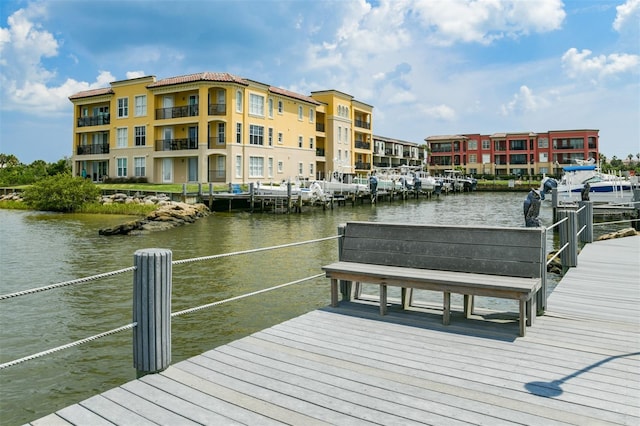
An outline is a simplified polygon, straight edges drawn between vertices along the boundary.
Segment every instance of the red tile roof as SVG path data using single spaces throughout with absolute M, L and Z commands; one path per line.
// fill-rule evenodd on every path
M 77 93 L 69 97 L 70 100 L 78 99 L 109 94 L 114 94 L 114 91 L 110 88 L 102 88 L 98 89 L 94 89 Z
M 320 105 L 321 103 L 311 97 L 303 95 L 283 89 L 278 87 L 270 86 L 269 91 L 273 93 L 297 99 L 302 100 L 306 102 L 312 103 L 316 105 Z
M 147 86 L 148 88 L 152 88 L 164 86 L 174 85 L 193 82 L 202 81 L 233 82 L 247 86 L 249 84 L 241 78 L 228 73 L 201 72 L 201 73 L 191 74 L 187 75 L 172 77 L 160 80 Z

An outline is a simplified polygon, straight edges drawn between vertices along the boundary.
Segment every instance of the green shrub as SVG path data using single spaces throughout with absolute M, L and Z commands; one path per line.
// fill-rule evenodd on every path
M 100 189 L 89 180 L 78 177 L 74 177 L 69 174 L 64 173 L 42 179 L 24 190 L 23 195 L 24 202 L 30 207 L 37 210 L 65 212 L 73 212 L 79 209 L 86 203 L 96 201 L 100 195 Z

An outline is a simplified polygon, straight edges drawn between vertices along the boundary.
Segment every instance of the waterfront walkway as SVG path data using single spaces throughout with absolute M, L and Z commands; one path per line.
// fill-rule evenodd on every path
M 427 310 L 402 311 L 392 306 L 387 316 L 380 317 L 376 306 L 356 302 L 314 311 L 176 364 L 159 374 L 149 375 L 105 392 L 31 423 L 35 425 L 165 424 L 170 425 L 199 424 L 299 425 L 418 424 L 514 424 L 537 425 L 640 424 L 640 236 L 591 243 L 579 254 L 579 266 L 568 271 L 549 298 L 546 316 L 537 318 L 525 337 L 518 337 L 517 315 L 510 317 L 489 313 L 466 320 L 461 313 L 453 313 L 450 326 L 441 325 L 441 312 Z

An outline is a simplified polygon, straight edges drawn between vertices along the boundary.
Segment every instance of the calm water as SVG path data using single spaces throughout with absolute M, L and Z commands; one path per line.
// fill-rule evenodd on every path
M 351 220 L 444 224 L 523 226 L 522 205 L 526 193 L 474 193 L 444 196 L 439 199 L 398 201 L 371 205 L 338 207 L 334 210 L 306 209 L 303 214 L 280 214 L 216 213 L 193 224 L 166 231 L 137 236 L 98 236 L 98 229 L 125 221 L 124 217 L 56 214 L 0 210 L 0 295 L 133 266 L 133 252 L 139 249 L 155 247 L 171 249 L 176 260 L 251 249 L 336 235 L 338 224 Z M 132 273 L 126 273 L 111 278 L 0 301 L 0 362 L 7 362 L 131 323 Z M 132 365 L 131 330 L 15 366 L 0 370 L 0 417 L 2 425 L 20 424 L 40 417 L 136 378 Z M 174 265 L 172 311 L 177 311 L 321 273 L 321 266 L 337 259 L 337 240 L 209 261 Z M 265 294 L 175 318 L 173 322 L 172 362 L 176 362 L 330 303 L 329 285 L 326 279 L 318 279 Z M 541 218 L 544 225 L 551 225 L 551 210 L 543 208 Z

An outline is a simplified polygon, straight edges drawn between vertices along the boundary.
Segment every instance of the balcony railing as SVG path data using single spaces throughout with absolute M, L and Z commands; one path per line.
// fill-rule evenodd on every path
M 225 142 L 224 138 L 216 137 L 209 137 L 208 142 L 208 149 L 218 149 L 225 148 Z
M 325 155 L 325 149 L 321 149 L 317 148 L 316 151 L 316 156 L 319 157 L 324 157 Z
M 355 148 L 369 150 L 371 147 L 371 143 L 369 142 L 360 141 L 356 140 L 354 144 Z
M 354 122 L 354 125 L 357 127 L 366 129 L 370 129 L 371 127 L 370 123 L 366 122 L 362 120 L 357 120 L 357 118 Z
M 77 146 L 76 153 L 78 155 L 82 155 L 109 154 L 109 143 L 100 143 L 98 144 L 93 144 L 81 145 Z
M 198 116 L 199 109 L 197 104 L 192 105 L 177 107 L 162 108 L 156 109 L 156 119 L 166 119 Z
M 168 139 L 156 140 L 155 145 L 155 151 L 165 151 L 188 150 L 193 150 L 198 149 L 198 141 L 195 139 L 190 139 Z
M 110 124 L 110 114 L 103 114 L 95 116 L 90 116 L 82 117 L 78 118 L 78 122 L 77 126 L 80 127 L 106 125 Z
M 226 104 L 209 104 L 208 109 L 208 115 L 226 115 Z
M 371 169 L 371 165 L 370 163 L 356 162 L 355 164 L 355 168 L 361 170 L 369 170 Z
M 323 132 L 325 132 L 325 127 L 324 123 L 316 123 L 316 131 Z
M 226 180 L 226 171 L 223 169 L 218 170 L 216 169 L 212 169 L 214 170 L 209 170 L 208 174 L 209 182 L 225 182 Z

